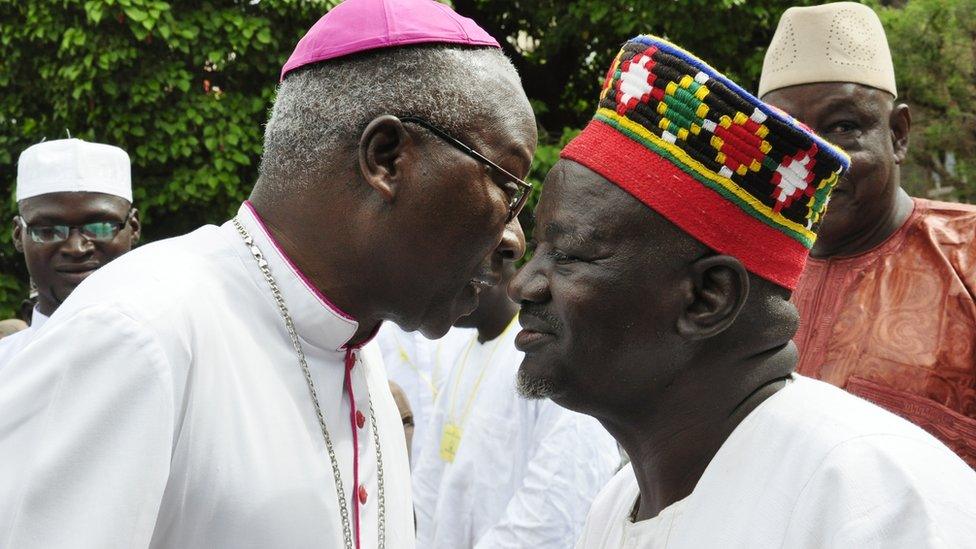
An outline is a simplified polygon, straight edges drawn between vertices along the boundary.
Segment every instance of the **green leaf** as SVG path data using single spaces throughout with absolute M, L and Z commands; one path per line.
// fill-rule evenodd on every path
M 149 16 L 147 12 L 139 8 L 135 7 L 127 7 L 124 11 L 127 17 L 132 20 L 136 22 L 142 22 L 148 18 Z
M 102 19 L 104 15 L 104 5 L 101 1 L 89 1 L 85 3 L 85 7 L 86 15 L 89 21 L 94 24 L 98 24 Z

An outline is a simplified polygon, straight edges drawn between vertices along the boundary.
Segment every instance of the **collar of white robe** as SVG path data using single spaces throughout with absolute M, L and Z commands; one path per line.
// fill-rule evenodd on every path
M 256 261 L 261 272 L 268 284 L 285 324 L 305 378 L 332 467 L 339 506 L 345 549 L 351 549 L 355 547 L 341 472 L 330 435 L 321 409 L 315 387 L 301 343 L 279 287 L 270 270 L 269 264 L 251 236 L 236 217 L 231 220 Z M 370 396 L 369 401 L 369 410 L 376 455 L 378 492 L 377 497 L 378 514 L 377 545 L 378 549 L 385 549 L 385 498 L 382 453 L 375 414 Z

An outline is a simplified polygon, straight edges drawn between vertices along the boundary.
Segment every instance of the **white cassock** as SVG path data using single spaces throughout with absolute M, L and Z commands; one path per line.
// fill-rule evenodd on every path
M 828 384 L 794 375 L 794 380 L 751 412 L 724 442 L 690 495 L 661 511 L 656 517 L 634 523 L 630 518 L 640 492 L 631 465 L 620 471 L 595 500 L 577 549 L 824 548 L 864 548 L 907 549 L 976 547 L 976 473 L 940 442 L 916 426 L 877 407 Z
M 511 548 L 562 549 L 573 546 L 593 498 L 614 472 L 621 459 L 615 443 L 599 423 L 592 418 L 563 409 L 548 400 L 526 400 L 516 393 L 516 376 L 523 354 L 513 346 L 518 327 L 515 319 L 500 337 L 483 344 L 477 342 L 477 333 L 471 335 L 438 398 L 422 454 L 414 468 L 414 498 L 417 512 L 418 546 L 427 549 Z M 451 440 L 457 442 L 456 451 L 451 450 Z
M 32 341 L 0 374 L 0 548 L 240 548 L 343 547 L 344 540 L 333 470 L 293 344 L 264 277 L 233 224 L 206 226 L 185 236 L 142 247 L 105 266 L 80 285 Z M 361 350 L 343 349 L 358 325 L 314 290 L 278 248 L 246 202 L 238 217 L 268 260 L 300 337 L 338 460 L 352 530 L 360 532 L 361 548 L 376 548 L 378 524 L 378 471 L 369 404 L 376 413 L 384 473 L 386 548 L 413 548 L 414 534 L 407 455 L 401 421 L 374 344 Z
M 412 409 L 415 425 L 412 446 L 412 453 L 415 463 L 422 450 L 435 400 L 446 379 L 455 360 L 476 330 L 469 328 L 453 328 L 442 338 L 435 340 L 428 339 L 419 332 L 406 332 L 390 321 L 379 329 L 375 339 L 381 351 L 388 378 L 402 388 Z
M 31 317 L 31 324 L 25 329 L 0 339 L 0 371 L 21 350 L 31 341 L 36 333 L 47 322 L 48 317 L 44 315 L 35 307 Z

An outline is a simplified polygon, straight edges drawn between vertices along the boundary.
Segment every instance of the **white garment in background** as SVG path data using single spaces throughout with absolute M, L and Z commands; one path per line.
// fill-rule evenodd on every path
M 207 226 L 185 236 L 144 246 L 104 266 L 75 291 L 41 332 L 0 374 L 0 548 L 230 548 L 343 547 L 343 538 L 333 472 L 298 359 L 269 287 L 235 227 L 229 222 L 220 227 Z M 407 456 L 402 427 L 375 344 L 355 352 L 347 391 L 344 346 L 359 326 L 317 293 L 280 251 L 246 202 L 238 216 L 268 260 L 299 334 L 339 462 L 352 528 L 361 531 L 362 549 L 377 546 L 377 467 L 368 396 L 372 399 L 382 445 L 388 548 L 413 548 L 414 534 Z
M 516 393 L 516 376 L 523 354 L 514 347 L 514 338 L 519 328 L 515 320 L 497 339 L 479 344 L 474 333 L 439 395 L 423 451 L 414 468 L 414 498 L 417 512 L 418 546 L 427 549 L 511 548 L 560 549 L 571 547 L 581 529 L 592 498 L 615 471 L 620 459 L 616 443 L 595 419 L 560 408 L 549 400 L 526 400 Z M 472 393 L 470 412 L 461 425 L 462 435 L 452 464 L 441 458 L 442 433 L 449 422 L 459 423 Z M 480 387 L 474 390 L 483 371 Z
M 414 464 L 422 450 L 436 395 L 444 383 L 457 356 L 467 344 L 476 330 L 469 328 L 453 328 L 439 340 L 429 340 L 419 332 L 406 332 L 391 322 L 385 322 L 377 334 L 376 341 L 382 354 L 388 378 L 402 388 L 412 409 L 415 427 L 411 450 Z
M 35 306 L 31 318 L 31 323 L 29 327 L 25 329 L 0 339 L 0 370 L 21 350 L 31 341 L 40 329 L 47 322 L 48 317 L 44 315 Z
M 848 549 L 859 548 L 911 549 L 976 547 L 976 473 L 940 442 L 916 426 L 848 393 L 822 382 L 795 375 L 793 381 L 757 407 L 727 438 L 690 495 L 661 511 L 657 517 L 634 523 L 629 519 L 640 492 L 631 465 L 620 471 L 595 500 L 577 549 L 824 548 Z

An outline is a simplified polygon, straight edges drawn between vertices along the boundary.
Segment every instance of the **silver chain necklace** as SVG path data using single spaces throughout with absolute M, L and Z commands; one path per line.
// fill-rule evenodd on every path
M 236 217 L 232 221 L 255 260 L 270 289 L 284 321 L 304 375 L 320 428 L 332 466 L 346 549 L 355 549 L 340 469 L 329 432 L 322 412 L 314 383 L 300 341 L 280 290 L 271 272 L 267 261 L 259 248 L 255 245 L 252 237 Z M 376 452 L 378 492 L 377 496 L 378 516 L 378 549 L 385 549 L 385 499 L 382 452 L 375 415 L 370 396 L 369 401 L 369 409 L 371 425 Z

